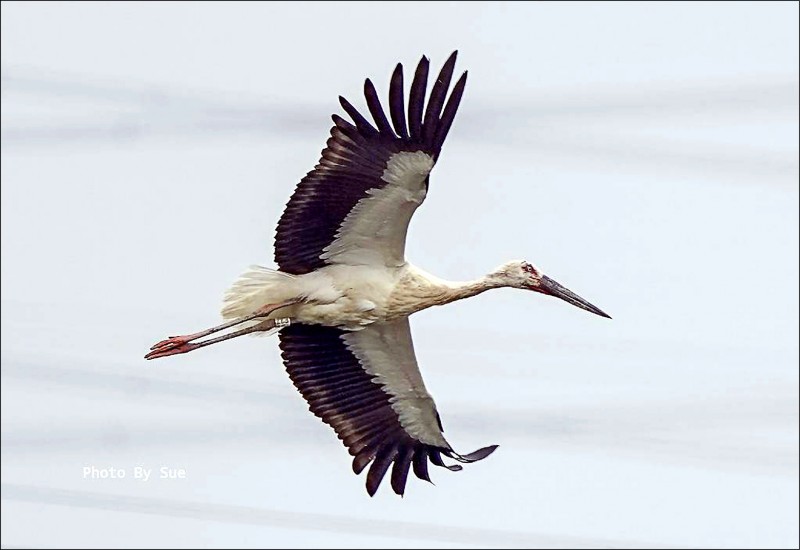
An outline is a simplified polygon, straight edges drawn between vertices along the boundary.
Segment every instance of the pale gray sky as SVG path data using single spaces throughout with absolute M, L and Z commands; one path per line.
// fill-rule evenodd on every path
M 797 3 L 319 3 L 2 3 L 2 546 L 180 546 L 310 547 L 635 546 L 797 547 L 798 541 L 798 9 Z M 309 413 L 282 369 L 275 338 L 240 341 L 152 364 L 140 359 L 152 341 L 216 323 L 222 292 L 249 263 L 271 264 L 273 227 L 296 182 L 316 163 L 341 93 L 362 106 L 361 85 L 369 75 L 383 94 L 396 61 L 412 67 L 424 52 L 437 69 L 454 48 L 470 77 L 462 106 L 408 239 L 408 258 L 429 271 L 453 280 L 474 277 L 511 258 L 526 258 L 615 317 L 610 322 L 547 298 L 505 290 L 414 316 L 412 328 L 423 375 L 438 404 L 449 439 L 459 450 L 500 443 L 494 456 L 459 473 L 432 471 L 437 486 L 411 482 L 402 501 L 385 489 L 369 500 L 334 434 Z M 130 478 L 136 465 L 184 467 L 188 479 L 139 481 Z M 85 480 L 81 469 L 86 466 L 127 468 L 126 480 Z

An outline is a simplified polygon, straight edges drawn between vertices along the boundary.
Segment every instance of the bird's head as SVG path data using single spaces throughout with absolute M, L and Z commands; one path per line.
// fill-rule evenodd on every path
M 569 303 L 585 310 L 609 319 L 611 317 L 598 308 L 544 274 L 531 264 L 525 261 L 518 260 L 506 263 L 493 272 L 490 276 L 500 286 L 504 286 L 529 290 L 557 297 Z

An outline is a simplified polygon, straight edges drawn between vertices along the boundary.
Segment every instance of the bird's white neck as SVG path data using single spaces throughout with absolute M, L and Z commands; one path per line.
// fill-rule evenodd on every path
M 490 289 L 505 286 L 499 279 L 491 274 L 472 281 L 460 282 L 447 281 L 429 274 L 415 267 L 401 282 L 392 297 L 390 308 L 398 313 L 402 311 L 405 315 L 436 305 L 441 305 L 477 295 Z
M 499 288 L 505 286 L 490 275 L 489 275 L 470 281 L 462 282 L 455 282 L 445 281 L 444 293 L 447 300 L 442 303 L 448 303 L 462 299 L 472 297 L 494 288 Z

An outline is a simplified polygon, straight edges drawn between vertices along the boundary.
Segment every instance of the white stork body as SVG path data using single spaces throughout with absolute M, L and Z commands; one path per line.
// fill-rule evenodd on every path
M 409 263 L 400 266 L 376 268 L 368 266 L 332 265 L 307 274 L 292 275 L 255 265 L 243 275 L 226 294 L 222 312 L 223 319 L 234 320 L 272 304 L 298 300 L 294 303 L 261 318 L 290 318 L 292 322 L 335 326 L 348 330 L 358 330 L 376 322 L 385 322 L 407 317 L 414 313 L 435 305 L 441 305 L 477 294 L 500 285 L 500 279 L 494 274 L 475 281 L 462 283 L 448 282 L 430 275 Z
M 456 114 L 466 83 L 466 72 L 458 79 L 445 103 L 456 59 L 455 51 L 443 66 L 425 104 L 429 60 L 423 57 L 415 71 L 406 114 L 402 64 L 394 68 L 389 91 L 390 124 L 370 79 L 365 82 L 364 92 L 375 127 L 341 96 L 340 103 L 356 124 L 333 115 L 334 126 L 319 163 L 298 185 L 278 224 L 274 254 L 279 270 L 254 266 L 227 291 L 222 313 L 226 323 L 198 333 L 170 338 L 153 345 L 147 359 L 183 353 L 243 334 L 279 331 L 282 354 L 289 376 L 308 403 L 312 412 L 332 427 L 354 457 L 353 468 L 357 474 L 370 464 L 366 488 L 372 496 L 391 466 L 391 487 L 402 496 L 410 468 L 421 479 L 428 480 L 428 462 L 455 471 L 462 467 L 444 464 L 441 454 L 461 462 L 474 462 L 491 454 L 497 446 L 488 446 L 466 455 L 457 454 L 446 441 L 436 407 L 423 382 L 415 356 L 408 318 L 415 312 L 500 287 L 515 287 L 552 295 L 599 315 L 608 316 L 523 261 L 509 262 L 480 279 L 463 283 L 444 282 L 405 261 L 405 242 L 409 221 L 426 196 L 431 172 Z M 214 338 L 197 340 L 235 325 L 239 330 Z

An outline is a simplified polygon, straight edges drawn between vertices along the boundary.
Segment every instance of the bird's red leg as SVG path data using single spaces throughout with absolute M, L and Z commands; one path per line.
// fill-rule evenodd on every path
M 186 353 L 194 350 L 203 347 L 254 332 L 272 330 L 270 329 L 286 326 L 290 323 L 290 319 L 268 319 L 256 325 L 242 329 L 210 339 L 197 342 L 186 342 L 176 345 L 154 349 L 144 357 L 149 360 L 173 355 Z
M 193 334 L 170 337 L 151 346 L 152 353 L 149 353 L 145 358 L 155 358 L 150 356 L 156 352 L 160 352 L 182 346 L 203 337 L 257 318 L 267 316 L 278 309 L 297 303 L 297 299 L 276 304 L 268 304 L 253 313 Z

